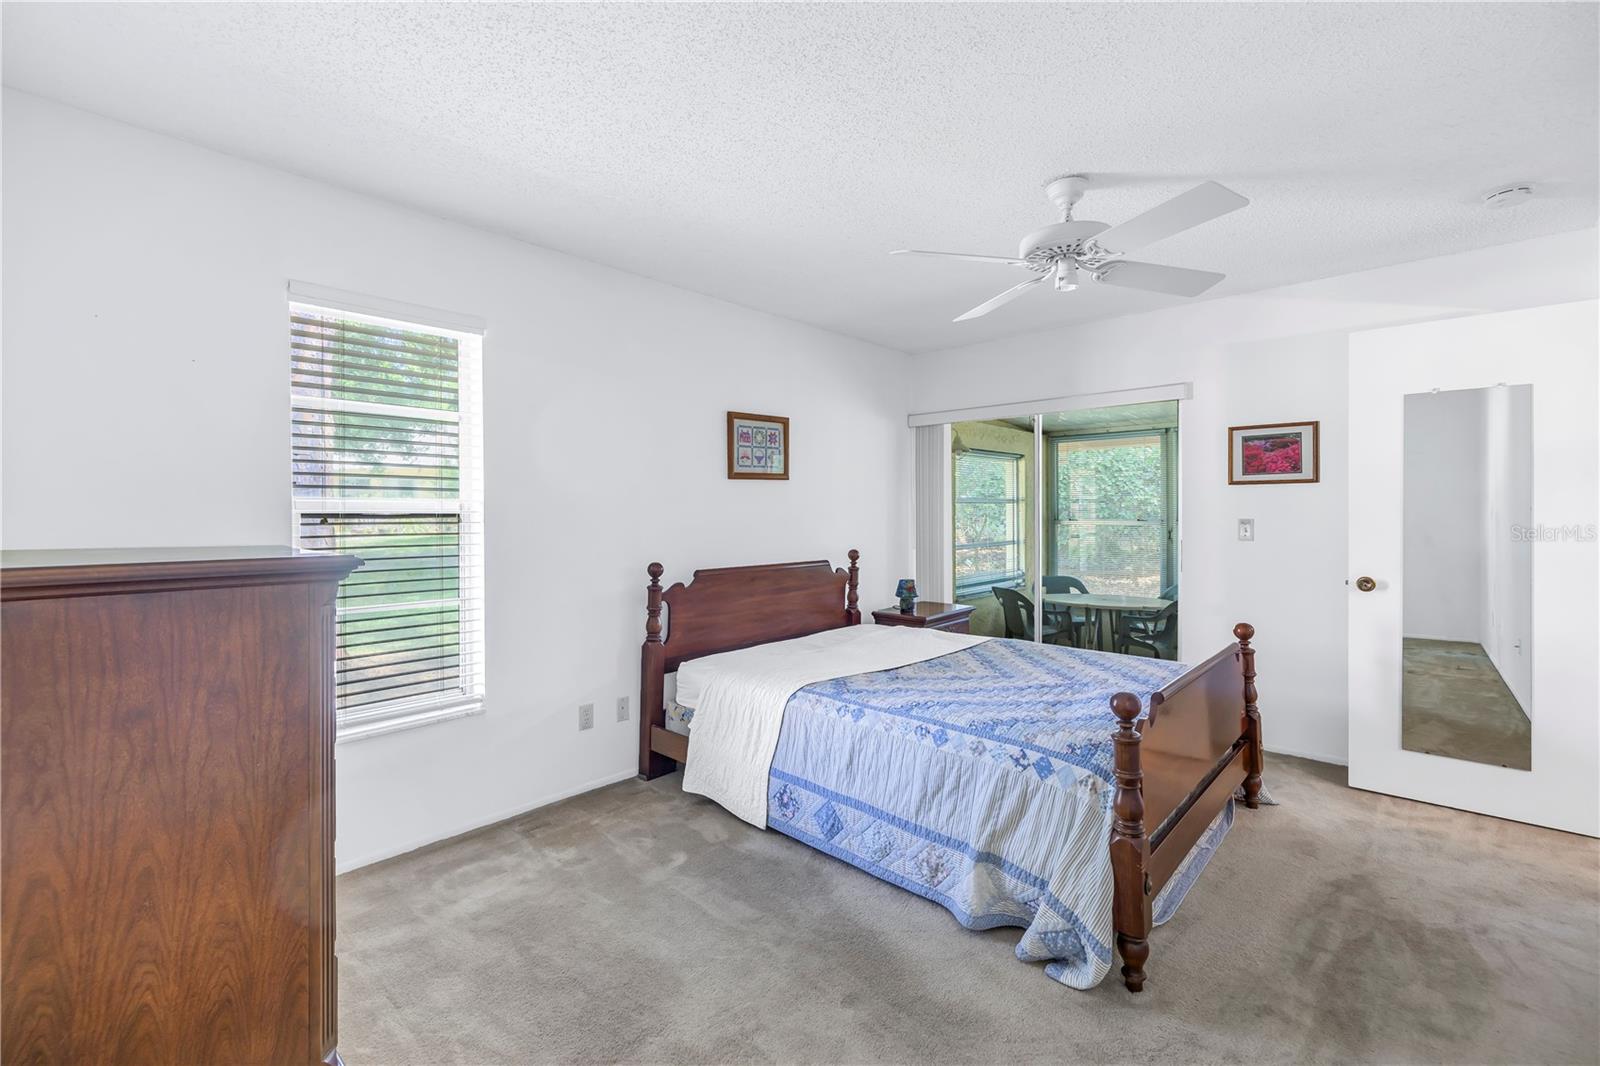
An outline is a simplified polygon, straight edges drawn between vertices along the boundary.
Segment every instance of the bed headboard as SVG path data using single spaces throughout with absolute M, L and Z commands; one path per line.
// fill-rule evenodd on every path
M 696 570 L 689 584 L 677 583 L 663 591 L 660 579 L 665 570 L 659 562 L 649 564 L 646 612 L 646 636 L 642 651 L 640 717 L 640 773 L 649 778 L 671 770 L 670 761 L 652 745 L 653 729 L 665 730 L 664 676 L 690 659 L 858 624 L 858 550 L 848 551 L 849 569 L 835 569 L 824 560 Z M 662 605 L 667 606 L 666 637 L 662 637 Z

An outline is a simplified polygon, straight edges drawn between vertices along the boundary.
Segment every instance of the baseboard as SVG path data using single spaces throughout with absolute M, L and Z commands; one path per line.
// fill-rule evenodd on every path
M 1455 636 L 1438 636 L 1426 634 L 1410 633 L 1404 633 L 1402 639 L 1426 640 L 1445 643 L 1460 643 L 1477 645 L 1480 649 L 1484 647 L 1480 639 Z
M 554 803 L 637 776 L 637 768 L 631 768 L 625 771 L 598 778 L 569 789 L 548 795 L 532 803 L 508 809 L 439 835 L 422 838 L 388 849 L 351 859 L 336 856 L 336 874 L 343 874 L 500 823 Z
M 1348 767 L 1348 758 L 1336 758 L 1321 754 L 1309 753 L 1278 747 L 1263 745 L 1266 754 L 1280 754 L 1341 767 Z

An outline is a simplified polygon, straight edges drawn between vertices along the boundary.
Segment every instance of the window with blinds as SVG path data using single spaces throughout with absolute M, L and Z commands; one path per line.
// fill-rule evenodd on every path
M 341 736 L 385 731 L 405 722 L 471 712 L 482 705 L 484 685 L 480 336 L 293 302 L 290 307 L 292 500 L 296 541 L 302 549 L 355 555 L 364 563 L 340 585 L 337 601 L 337 714 Z
M 1014 585 L 1024 578 L 1022 518 L 1021 514 L 1022 456 L 977 450 L 968 450 L 954 457 L 954 572 L 957 597 L 980 593 L 995 585 Z
M 1156 596 L 1176 579 L 1176 430 L 1166 430 L 1081 437 L 1058 437 L 1051 439 L 1054 473 L 1054 514 L 1050 572 L 1078 577 L 1094 592 Z

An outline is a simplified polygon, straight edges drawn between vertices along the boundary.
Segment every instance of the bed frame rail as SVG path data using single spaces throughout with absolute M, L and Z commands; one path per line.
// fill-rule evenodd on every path
M 1122 691 L 1110 699 L 1116 719 L 1114 820 L 1110 846 L 1115 887 L 1114 922 L 1124 981 L 1132 992 L 1143 990 L 1153 900 L 1212 821 L 1241 787 L 1247 808 L 1258 808 L 1263 766 L 1251 624 L 1239 623 L 1233 630 L 1236 642 L 1151 697 L 1148 714 L 1142 716 L 1138 696 Z

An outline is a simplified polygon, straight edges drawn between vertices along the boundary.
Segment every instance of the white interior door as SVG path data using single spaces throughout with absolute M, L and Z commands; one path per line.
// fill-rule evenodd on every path
M 1349 577 L 1349 779 L 1352 786 L 1594 836 L 1600 834 L 1600 570 L 1600 465 L 1597 303 L 1587 302 L 1468 317 L 1354 334 L 1350 350 Z M 1496 530 L 1530 546 L 1531 574 L 1513 589 L 1531 596 L 1531 635 L 1523 649 L 1531 677 L 1531 769 L 1524 770 L 1403 748 L 1402 703 L 1407 577 L 1405 569 L 1406 396 L 1517 385 L 1531 386 L 1531 525 Z M 1484 508 L 1482 519 L 1490 530 L 1507 518 Z M 1424 568 L 1413 554 L 1415 594 L 1420 594 Z

